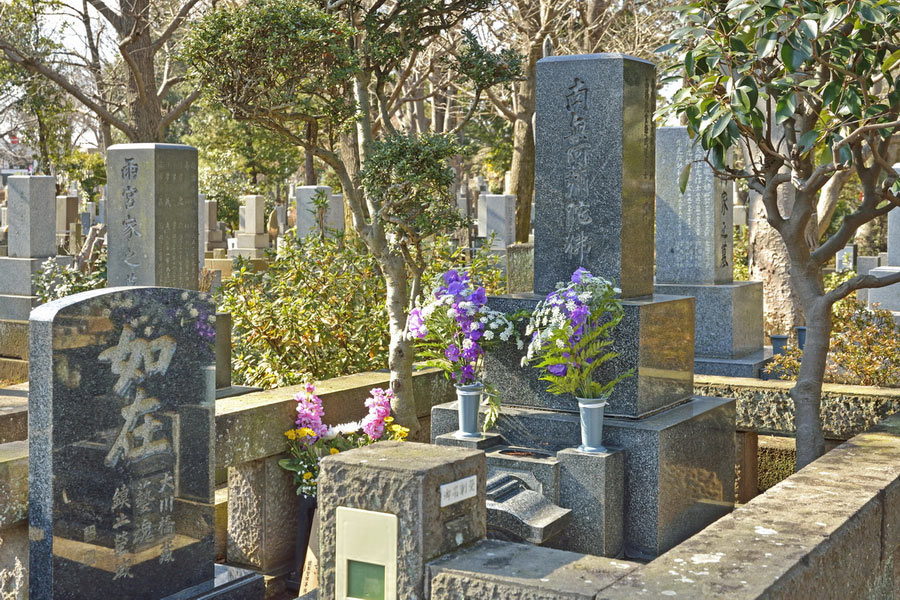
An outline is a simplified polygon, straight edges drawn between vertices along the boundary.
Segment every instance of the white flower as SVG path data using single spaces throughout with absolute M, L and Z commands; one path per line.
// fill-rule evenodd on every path
M 484 332 L 484 339 L 489 341 L 493 339 L 494 337 L 494 332 L 489 329 Z
M 561 349 L 563 349 L 565 348 L 565 344 L 562 339 L 557 339 L 556 342 L 556 346 Z
M 463 350 L 464 349 L 470 349 L 474 344 L 474 342 L 469 338 L 465 338 L 462 343 Z
M 197 318 L 199 315 L 199 313 L 197 309 L 195 308 L 191 308 L 189 313 L 192 318 Z
M 500 325 L 500 322 L 498 321 L 493 321 L 490 325 L 491 329 L 498 329 Z
M 505 342 L 506 341 L 508 340 L 510 336 L 510 332 L 508 331 L 502 331 L 499 336 L 501 340 Z
M 517 342 L 517 348 L 518 350 L 522 350 L 524 346 L 524 342 L 522 339 L 518 339 Z
M 447 310 L 447 316 L 452 319 L 455 319 L 458 315 L 457 311 L 455 309 L 451 308 Z

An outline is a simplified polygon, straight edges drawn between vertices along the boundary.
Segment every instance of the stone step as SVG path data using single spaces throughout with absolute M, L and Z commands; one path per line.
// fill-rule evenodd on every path
M 21 359 L 0 357 L 0 380 L 16 383 L 27 381 L 28 377 L 28 372 L 29 366 L 27 361 Z
M 27 360 L 28 356 L 29 340 L 29 324 L 27 320 L 0 320 L 0 357 L 15 358 L 23 360 Z
M 29 319 L 32 308 L 38 304 L 38 299 L 36 296 L 24 295 L 0 294 L 0 320 L 15 320 L 26 321 Z

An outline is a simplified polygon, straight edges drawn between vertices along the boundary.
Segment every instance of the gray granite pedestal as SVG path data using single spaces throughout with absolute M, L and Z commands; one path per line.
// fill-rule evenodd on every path
M 771 356 L 763 351 L 764 336 L 763 325 L 763 282 L 744 281 L 719 284 L 699 284 L 657 283 L 654 287 L 656 294 L 694 297 L 696 301 L 695 308 L 695 346 L 694 371 L 699 374 L 755 378 Z
M 871 306 L 877 303 L 882 310 L 888 310 L 896 313 L 900 312 L 900 284 L 893 285 L 880 288 L 872 288 L 868 290 L 868 304 Z M 895 274 L 900 271 L 900 266 L 882 266 L 870 270 L 869 274 L 876 277 L 882 277 Z
M 735 401 L 731 399 L 694 397 L 687 402 L 642 419 L 608 418 L 604 420 L 604 446 L 624 450 L 624 527 L 624 553 L 626 557 L 648 559 L 656 557 L 732 510 L 734 473 L 733 452 Z M 524 407 L 504 406 L 495 430 L 509 445 L 534 448 L 552 453 L 577 447 L 580 442 L 579 418 L 577 414 Z M 432 411 L 431 438 L 454 431 L 457 427 L 456 403 L 452 402 L 434 407 Z M 579 498 L 566 498 L 566 485 L 560 485 L 559 505 L 572 506 Z M 613 485 L 611 477 L 603 486 Z

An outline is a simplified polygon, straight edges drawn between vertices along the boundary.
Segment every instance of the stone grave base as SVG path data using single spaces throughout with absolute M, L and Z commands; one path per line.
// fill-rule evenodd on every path
M 745 356 L 762 348 L 764 342 L 763 319 L 763 283 L 754 281 L 714 285 L 686 284 L 654 284 L 655 293 L 661 294 L 696 297 L 695 312 L 695 357 L 731 358 Z
M 900 284 L 896 284 L 886 287 L 869 289 L 867 299 L 869 306 L 878 303 L 881 309 L 891 311 L 895 313 L 900 312 Z M 887 266 L 883 266 L 871 270 L 869 274 L 873 276 L 882 277 L 894 274 L 900 271 L 900 267 Z
M 228 258 L 231 259 L 239 256 L 244 258 L 253 259 L 261 259 L 265 257 L 265 253 L 268 248 L 266 245 L 266 247 L 248 248 L 242 248 L 240 247 L 228 250 Z
M 0 294 L 0 320 L 28 320 L 33 307 L 37 306 L 38 301 L 37 296 L 27 295 Z
M 613 463 L 577 466 L 583 471 L 593 469 L 607 478 L 601 486 L 591 486 L 591 494 L 608 493 L 617 485 L 624 489 L 624 555 L 630 558 L 652 559 L 681 542 L 732 510 L 734 494 L 734 433 L 735 403 L 733 399 L 694 397 L 689 401 L 642 419 L 608 418 L 604 420 L 604 443 L 611 451 L 624 450 L 624 481 L 614 482 L 610 474 L 615 472 Z M 529 447 L 556 457 L 560 463 L 560 451 L 580 445 L 580 427 L 578 414 L 544 411 L 532 408 L 504 406 L 496 427 L 506 444 L 523 448 Z M 518 470 L 533 472 L 543 494 L 551 501 L 558 499 L 559 506 L 584 507 L 587 487 L 557 485 L 556 490 L 547 485 L 546 466 L 538 469 L 527 459 L 518 462 Z M 458 422 L 456 401 L 434 407 L 432 411 L 431 438 L 456 431 Z M 597 531 L 589 532 L 597 538 L 593 549 L 582 544 L 584 536 L 573 530 L 572 539 L 580 550 L 599 555 L 613 550 L 601 541 Z M 554 543 L 555 547 L 566 549 L 566 543 Z M 559 467 L 557 463 L 556 476 L 559 482 Z
M 597 370 L 597 380 L 609 380 L 636 364 L 640 365 L 636 375 L 623 381 L 617 386 L 610 399 L 607 414 L 632 418 L 645 416 L 685 401 L 691 397 L 693 385 L 694 353 L 692 342 L 694 329 L 694 298 L 655 295 L 647 298 L 623 301 L 625 316 L 614 332 L 615 342 L 611 349 L 620 355 Z M 546 383 L 539 380 L 540 374 L 537 369 L 522 367 L 520 362 L 525 352 L 516 348 L 514 339 L 485 354 L 486 379 L 502 391 L 504 404 L 565 411 L 578 413 L 577 403 L 572 397 L 556 396 L 546 392 Z M 531 311 L 546 296 L 533 293 L 489 297 L 488 305 L 493 309 L 508 313 L 523 310 Z
M 265 595 L 264 576 L 252 571 L 216 563 L 214 579 L 207 582 L 166 597 L 161 600 L 262 600 Z
M 0 262 L 0 294 L 29 296 L 35 293 L 32 276 L 39 271 L 42 264 L 47 258 L 19 258 L 1 257 Z M 71 266 L 73 259 L 69 256 L 58 256 L 54 259 L 59 266 Z
M 762 374 L 762 370 L 773 356 L 771 347 L 765 347 L 757 351 L 738 358 L 715 358 L 700 356 L 695 356 L 695 374 L 731 377 L 760 378 Z

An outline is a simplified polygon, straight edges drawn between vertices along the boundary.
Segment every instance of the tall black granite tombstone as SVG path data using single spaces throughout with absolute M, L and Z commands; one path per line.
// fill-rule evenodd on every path
M 261 579 L 248 572 L 227 572 L 213 563 L 213 515 L 215 414 L 214 395 L 215 306 L 208 295 L 174 288 L 114 288 L 78 294 L 40 306 L 31 313 L 29 424 L 30 482 L 30 596 L 31 600 L 116 598 L 147 599 L 207 597 L 229 599 L 262 597 Z
M 613 336 L 618 357 L 594 373 L 602 381 L 634 368 L 635 375 L 618 386 L 609 400 L 604 428 L 607 453 L 585 454 L 573 449 L 580 445 L 578 405 L 574 397 L 551 395 L 536 369 L 521 366 L 522 352 L 511 342 L 485 355 L 485 378 L 502 393 L 503 410 L 497 422 L 497 435 L 486 439 L 502 445 L 488 450 L 489 482 L 498 472 L 515 473 L 522 485 L 544 494 L 547 500 L 572 511 L 572 523 L 548 545 L 580 552 L 647 559 L 655 557 L 728 512 L 733 505 L 733 445 L 735 406 L 731 399 L 693 397 L 694 335 L 694 298 L 653 294 L 655 145 L 653 120 L 656 84 L 654 64 L 619 54 L 547 57 L 537 65 L 534 293 L 491 297 L 490 306 L 503 312 L 532 308 L 580 265 L 619 284 L 625 315 Z M 440 443 L 461 443 L 444 435 L 456 430 L 455 402 L 433 408 L 431 436 Z

